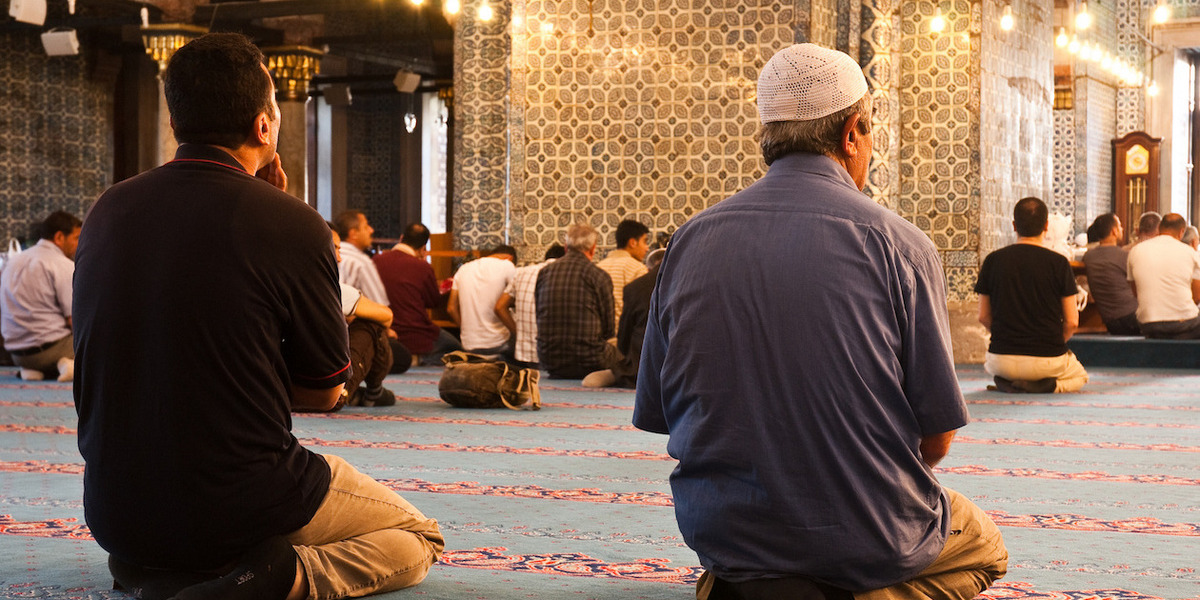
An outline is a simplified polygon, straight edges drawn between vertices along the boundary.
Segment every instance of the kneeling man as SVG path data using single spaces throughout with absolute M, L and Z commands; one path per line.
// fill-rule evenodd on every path
M 284 192 L 286 181 L 276 150 L 281 118 L 262 53 L 240 34 L 220 33 L 201 36 L 175 52 L 164 74 L 165 94 L 179 148 L 173 161 L 113 186 L 94 203 L 81 234 L 77 255 L 74 312 L 77 380 L 74 388 L 80 451 L 86 462 L 83 502 L 87 523 L 96 541 L 110 554 L 109 565 L 117 584 L 143 600 L 293 600 L 356 597 L 418 584 L 443 551 L 443 539 L 437 524 L 396 493 L 334 455 L 319 455 L 302 446 L 291 431 L 291 409 L 329 410 L 337 404 L 351 368 L 336 263 L 328 225 L 314 209 Z

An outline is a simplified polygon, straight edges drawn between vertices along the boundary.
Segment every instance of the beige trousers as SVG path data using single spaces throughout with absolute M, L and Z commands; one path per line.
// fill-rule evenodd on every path
M 1055 393 L 1061 393 L 1079 391 L 1088 380 L 1088 373 L 1072 352 L 1069 351 L 1062 355 L 1054 357 L 1047 357 L 1012 355 L 1002 355 L 986 353 L 984 367 L 989 374 L 1011 380 L 1033 381 L 1052 377 L 1057 379 Z
M 419 584 L 442 554 L 444 541 L 436 520 L 428 518 L 402 497 L 374 479 L 359 472 L 338 456 L 324 455 L 332 474 L 329 491 L 315 515 L 306 526 L 287 536 L 306 571 L 310 589 L 309 600 L 330 600 L 395 590 Z
M 910 580 L 879 589 L 853 594 L 855 600 L 970 600 L 989 587 L 992 582 L 1006 575 L 1008 555 L 1001 533 L 990 517 L 969 500 L 954 490 L 944 488 L 950 500 L 951 531 L 941 552 L 934 562 Z M 769 597 L 810 598 L 822 596 L 809 581 L 799 580 L 788 590 L 772 589 Z M 708 600 L 714 591 L 714 581 L 709 572 L 704 572 L 697 583 L 696 595 L 698 600 Z M 758 600 L 770 600 L 752 592 L 741 597 L 754 597 Z

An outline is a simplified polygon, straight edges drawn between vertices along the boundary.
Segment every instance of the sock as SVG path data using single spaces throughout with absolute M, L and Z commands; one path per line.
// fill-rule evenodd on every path
M 376 389 L 366 389 L 366 397 L 371 406 L 390 406 L 395 404 L 396 400 L 394 394 L 386 388 L 381 385 Z
M 581 385 L 583 387 L 595 388 L 606 387 L 610 387 L 616 383 L 617 378 L 611 369 L 596 371 L 589 374 L 582 380 Z
M 31 369 L 21 368 L 19 373 L 22 380 L 35 381 L 39 381 L 44 379 L 44 374 L 40 371 Z
M 280 600 L 286 598 L 295 581 L 297 557 L 293 548 L 283 537 L 273 537 L 261 543 L 244 554 L 232 571 L 221 577 L 193 585 L 183 589 L 172 598 L 175 600 Z
M 128 592 L 134 597 L 143 600 L 165 600 L 186 587 L 211 579 L 215 575 L 188 571 L 178 571 L 166 569 L 152 569 L 128 563 L 110 555 L 108 561 L 109 569 L 114 578 L 114 589 Z
M 74 370 L 74 359 L 64 357 L 58 360 L 57 365 L 59 373 L 57 380 L 60 382 L 69 382 L 73 380 Z

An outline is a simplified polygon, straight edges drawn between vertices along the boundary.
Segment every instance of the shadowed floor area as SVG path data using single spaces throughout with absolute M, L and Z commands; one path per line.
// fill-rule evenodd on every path
M 582 389 L 570 381 L 543 380 L 541 412 L 453 409 L 436 398 L 439 369 L 420 368 L 385 381 L 399 401 L 388 408 L 349 408 L 333 415 L 294 415 L 295 435 L 316 451 L 338 455 L 389 485 L 441 523 L 448 543 L 445 558 L 418 587 L 376 597 L 386 599 L 515 599 L 519 598 L 688 599 L 701 568 L 676 529 L 667 477 L 674 463 L 665 453 L 666 438 L 631 428 L 632 391 Z M 994 599 L 1200 599 L 1200 371 L 1091 368 L 1091 381 L 1079 394 L 1009 395 L 985 390 L 991 379 L 977 366 L 961 366 L 958 374 L 975 422 L 960 431 L 949 456 L 938 467 L 939 478 L 987 510 L 1001 527 L 1011 555 L 1009 576 L 983 595 Z M 111 589 L 104 556 L 84 525 L 81 501 L 83 464 L 76 448 L 74 411 L 69 384 L 21 382 L 12 370 L 0 370 L 0 598 L 99 599 L 128 597 Z

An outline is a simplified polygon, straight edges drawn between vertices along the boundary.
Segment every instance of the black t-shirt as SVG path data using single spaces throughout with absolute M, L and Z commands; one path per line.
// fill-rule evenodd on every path
M 991 338 L 988 351 L 994 354 L 1036 356 L 1060 356 L 1068 351 L 1063 335 L 1062 299 L 1077 292 L 1074 276 L 1068 260 L 1057 252 L 1030 244 L 1014 244 L 989 254 L 983 262 L 974 292 L 989 296 L 992 315 Z
M 172 162 L 114 186 L 102 195 L 86 217 L 76 256 L 73 320 L 76 350 L 75 402 L 79 418 L 79 448 L 86 462 L 84 500 L 86 520 L 99 544 L 120 559 L 151 567 L 198 568 L 219 566 L 264 538 L 297 530 L 309 521 L 327 492 L 330 474 L 324 459 L 302 447 L 291 433 L 290 385 L 327 390 L 345 381 L 349 368 L 346 327 L 340 308 L 337 268 L 327 223 L 305 203 L 247 174 L 229 154 L 212 147 L 183 145 Z

